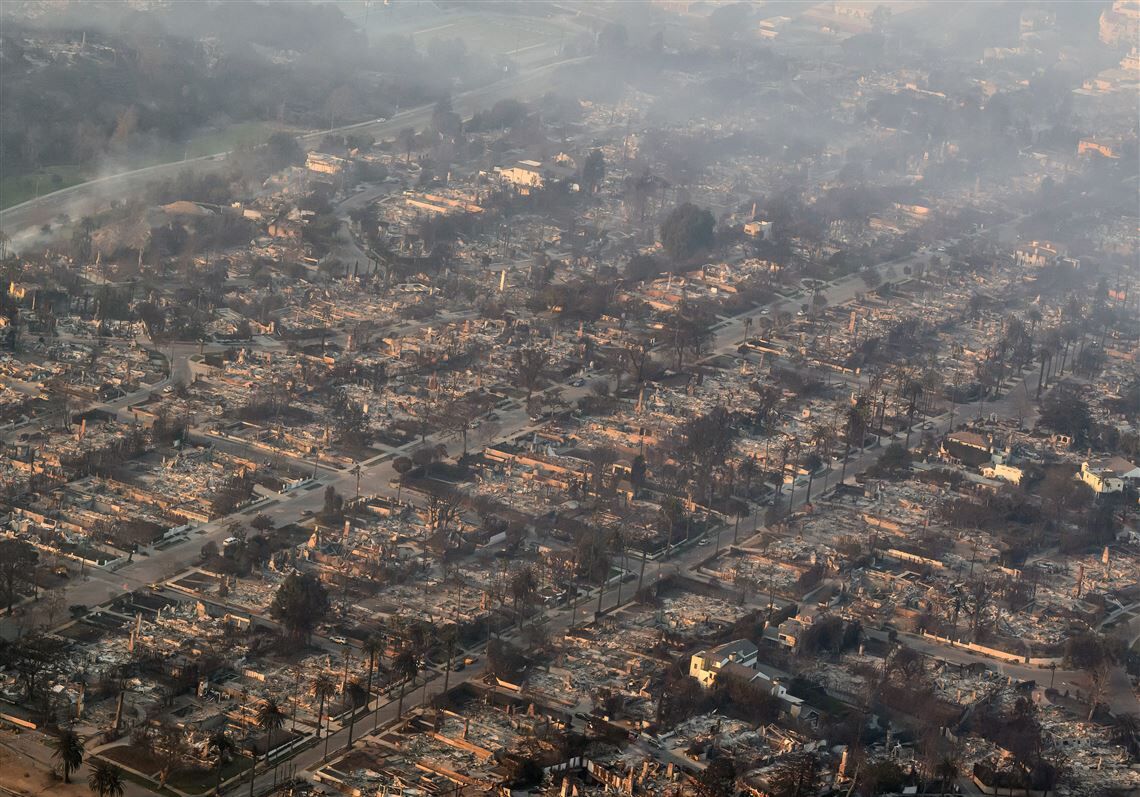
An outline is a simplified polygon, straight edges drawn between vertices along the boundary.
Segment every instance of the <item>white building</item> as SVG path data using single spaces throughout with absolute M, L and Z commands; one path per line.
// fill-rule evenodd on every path
M 695 678 L 706 688 L 711 687 L 718 679 L 733 678 L 756 686 L 784 703 L 784 710 L 794 717 L 799 717 L 803 707 L 803 700 L 788 693 L 781 682 L 779 674 L 757 663 L 758 648 L 749 640 L 737 640 L 710 650 L 701 650 L 692 656 L 690 662 L 690 675 Z
M 737 640 L 720 646 L 711 650 L 702 650 L 693 655 L 690 662 L 690 675 L 695 678 L 706 688 L 712 685 L 718 672 L 728 664 L 733 663 L 752 669 L 756 666 L 758 650 L 755 644 L 747 640 Z
M 1120 457 L 1113 457 L 1092 462 L 1086 461 L 1082 463 L 1080 470 L 1077 474 L 1077 478 L 1091 488 L 1096 494 L 1115 493 L 1121 492 L 1128 482 L 1135 483 L 1140 481 L 1140 467 Z

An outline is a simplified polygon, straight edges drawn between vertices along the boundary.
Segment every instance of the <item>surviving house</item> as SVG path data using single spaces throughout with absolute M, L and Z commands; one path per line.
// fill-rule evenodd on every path
M 1121 457 L 1112 457 L 1106 459 L 1082 462 L 1077 478 L 1086 484 L 1097 494 L 1121 492 L 1127 483 L 1140 482 L 1140 467 Z
M 699 651 L 690 658 L 690 675 L 698 680 L 704 688 L 711 686 L 720 671 L 730 663 L 746 668 L 752 669 L 756 666 L 758 650 L 755 644 L 747 640 L 736 640 L 712 649 Z

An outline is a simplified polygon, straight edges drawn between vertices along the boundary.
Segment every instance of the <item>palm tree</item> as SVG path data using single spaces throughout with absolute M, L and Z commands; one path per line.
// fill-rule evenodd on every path
M 919 399 L 923 393 L 923 388 L 920 382 L 916 380 L 912 380 L 905 385 L 904 394 L 907 400 L 907 425 L 904 446 L 909 450 L 909 443 L 913 429 L 914 421 L 914 416 L 917 409 Z M 999 371 L 997 382 L 999 390 L 1001 384 Z
M 271 697 L 266 700 L 259 706 L 256 716 L 256 720 L 258 727 L 267 732 L 266 767 L 268 767 L 270 754 L 273 748 L 273 733 L 282 728 L 286 717 L 285 713 L 276 699 Z M 251 796 L 253 787 L 253 779 L 251 775 Z
M 318 720 L 317 729 L 317 737 L 320 738 L 322 719 L 324 715 L 324 709 L 326 701 L 335 693 L 335 685 L 326 673 L 321 673 L 313 679 L 312 688 L 313 695 L 319 700 Z
M 1041 310 L 1036 307 L 1032 307 L 1026 312 L 1026 317 L 1030 324 L 1030 328 L 1029 332 L 1031 336 L 1034 334 L 1038 323 L 1042 320 L 1043 316 Z
M 750 455 L 743 460 L 740 466 L 739 471 L 740 477 L 745 481 L 745 498 L 751 498 L 751 484 L 753 479 L 758 473 L 758 468 L 755 455 Z
M 53 743 L 54 750 L 52 758 L 59 761 L 62 769 L 65 783 L 70 783 L 70 773 L 77 770 L 82 764 L 85 752 L 82 740 L 72 729 L 64 729 Z
M 785 437 L 780 447 L 780 459 L 779 470 L 776 481 L 776 489 L 773 506 L 778 511 L 787 474 L 787 467 L 789 460 L 793 455 L 794 446 L 791 437 Z
M 222 728 L 212 733 L 207 742 L 207 751 L 215 758 L 215 795 L 220 793 L 223 767 L 237 749 L 237 745 Z
M 862 452 L 867 420 L 867 396 L 860 395 L 852 406 L 847 410 L 847 428 L 845 438 L 845 449 L 840 481 L 841 485 L 845 482 L 847 460 L 850 455 L 852 442 L 856 442 L 860 451 Z
M 793 439 L 789 445 L 789 450 L 791 457 L 792 470 L 790 487 L 788 501 L 788 513 L 791 514 L 794 510 L 794 498 L 795 484 L 800 468 L 800 461 L 801 447 L 798 441 Z
M 945 795 L 948 788 L 959 775 L 959 769 L 957 761 L 952 756 L 944 756 L 935 767 L 934 774 L 939 779 L 940 787 L 940 795 Z
M 831 451 L 835 438 L 835 429 L 829 422 L 819 422 L 812 428 L 811 441 L 821 461 L 825 466 L 823 492 L 827 490 L 827 479 L 831 469 Z M 811 504 L 811 489 L 814 478 L 814 470 L 809 476 L 808 491 L 805 503 Z
M 458 639 L 458 628 L 454 623 L 450 623 L 441 629 L 440 634 L 447 650 L 446 666 L 445 670 L 443 690 L 443 694 L 447 693 L 449 685 L 449 678 L 453 663 L 454 652 Z
M 405 648 L 395 658 L 392 664 L 392 669 L 397 678 L 400 678 L 400 690 L 398 706 L 397 719 L 401 718 L 403 713 L 403 705 L 407 683 L 413 682 L 419 670 L 417 657 L 411 649 Z
M 382 637 L 378 633 L 373 633 L 366 638 L 363 644 L 363 652 L 368 655 L 368 667 L 367 682 L 365 690 L 366 694 L 366 703 L 371 700 L 374 673 L 378 663 L 378 659 L 382 654 L 385 647 Z M 349 738 L 349 746 L 351 746 L 352 734 L 352 725 L 350 725 Z M 352 718 L 355 720 L 355 711 Z
M 96 793 L 101 797 L 122 797 L 124 793 L 124 782 L 122 776 L 122 772 L 119 768 L 99 760 L 93 767 L 88 778 L 88 784 L 91 791 Z

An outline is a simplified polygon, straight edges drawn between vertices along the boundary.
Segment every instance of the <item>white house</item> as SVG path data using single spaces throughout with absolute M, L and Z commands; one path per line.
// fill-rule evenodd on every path
M 752 684 L 784 702 L 784 710 L 794 717 L 799 717 L 803 707 L 803 700 L 788 693 L 777 672 L 769 670 L 757 662 L 758 648 L 748 640 L 737 640 L 713 649 L 699 651 L 690 658 L 690 674 L 706 688 L 710 687 L 719 679 L 730 678 Z
M 982 475 L 987 478 L 992 479 L 1002 479 L 1015 485 L 1019 484 L 1024 475 L 1023 471 L 1018 467 L 1006 464 L 1000 462 L 996 462 L 989 466 L 982 468 Z
M 542 188 L 549 183 L 564 180 L 572 180 L 576 171 L 570 166 L 561 164 L 572 163 L 567 156 L 561 155 L 561 162 L 542 163 L 534 160 L 520 160 L 514 166 L 494 168 L 500 179 L 520 193 L 527 194 L 532 190 Z M 577 190 L 576 186 L 572 184 L 570 190 Z
M 732 663 L 754 670 L 757 660 L 758 649 L 755 644 L 747 640 L 737 640 L 725 644 L 711 650 L 702 650 L 693 655 L 690 662 L 690 675 L 695 678 L 706 688 L 712 685 L 718 672 L 728 664 Z
M 540 162 L 528 160 L 521 160 L 515 166 L 499 169 L 499 175 L 504 181 L 518 188 L 541 188 L 544 183 Z
M 1133 483 L 1140 482 L 1140 467 L 1121 457 L 1113 457 L 1092 462 L 1088 461 L 1083 462 L 1080 470 L 1077 474 L 1077 478 L 1086 484 L 1098 495 L 1108 493 L 1117 493 L 1122 491 L 1127 483 Z

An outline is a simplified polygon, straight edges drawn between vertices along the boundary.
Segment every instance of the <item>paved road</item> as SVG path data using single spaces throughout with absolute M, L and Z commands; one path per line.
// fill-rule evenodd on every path
M 553 637 L 563 634 L 576 622 L 582 624 L 592 620 L 599 604 L 597 588 L 582 594 L 575 603 L 546 610 L 527 623 L 541 623 Z M 647 565 L 643 586 L 652 587 L 660 580 L 688 571 L 711 552 L 708 548 L 693 545 L 680 548 L 678 554 L 667 563 L 658 562 Z M 354 732 L 354 740 L 364 735 L 395 720 L 398 701 L 381 698 L 381 708 L 358 720 Z M 621 584 L 615 581 L 605 587 L 600 604 L 604 613 L 630 601 L 636 589 L 636 582 Z M 325 761 L 323 741 L 316 746 L 300 753 L 289 761 L 299 775 L 308 777 Z M 447 681 L 450 688 L 467 681 L 477 681 L 485 676 L 485 650 L 470 650 L 477 655 L 477 661 L 458 673 L 453 672 Z M 333 758 L 346 747 L 348 739 L 347 727 L 334 732 L 329 740 L 329 759 Z M 427 701 L 443 690 L 444 678 L 437 667 L 433 678 L 426 686 Z M 423 700 L 424 688 L 421 681 L 421 686 L 409 691 L 405 699 L 405 709 L 420 705 Z M 257 776 L 254 785 L 256 794 L 273 787 L 273 774 L 271 770 Z M 234 785 L 230 791 L 239 795 L 249 787 L 247 783 Z M 509 641 L 519 634 L 516 628 L 502 635 Z
M 209 540 L 219 544 L 230 535 L 228 528 L 236 518 L 230 516 L 212 521 L 194 530 L 188 541 L 136 557 L 133 562 L 112 573 L 99 569 L 91 570 L 85 580 L 74 579 L 65 589 L 65 603 L 93 606 L 106 602 L 124 591 L 146 587 L 150 583 L 167 579 L 198 563 L 200 547 Z M 283 496 L 274 504 L 259 510 L 279 526 L 298 521 L 308 512 L 317 512 L 323 505 L 324 486 L 331 485 L 342 495 L 356 495 L 356 476 L 347 470 L 330 473 L 326 467 L 319 475 L 320 487 L 316 489 L 300 489 Z M 396 475 L 387 454 L 361 463 L 360 490 L 362 495 L 394 496 L 397 492 L 388 486 Z M 511 439 L 537 428 L 522 406 L 499 411 L 498 434 L 486 443 Z M 750 310 L 727 320 L 719 331 L 713 355 L 734 352 L 742 336 L 746 317 L 756 317 L 758 310 Z M 862 289 L 861 279 L 854 275 L 822 289 L 830 304 L 838 304 L 851 298 Z M 876 460 L 879 452 L 871 450 L 856 454 L 848 464 L 847 475 L 851 478 Z M 552 385 L 548 390 L 561 389 L 563 399 L 571 405 L 589 392 L 591 387 L 589 381 L 582 386 Z M 198 345 L 182 343 L 163 347 L 171 350 L 177 372 L 188 355 L 198 351 Z M 120 410 L 149 391 L 139 392 L 103 405 L 107 409 Z M 13 623 L 5 618 L 0 621 L 0 635 L 12 636 L 17 632 Z M 797 301 L 780 299 L 771 305 L 768 312 L 779 312 Z M 261 450 L 249 448 L 241 453 L 260 459 L 266 456 Z M 434 435 L 427 438 L 430 443 L 447 442 L 445 435 Z M 805 495 L 800 491 L 795 505 L 801 504 Z M 945 422 L 935 432 L 944 430 Z

